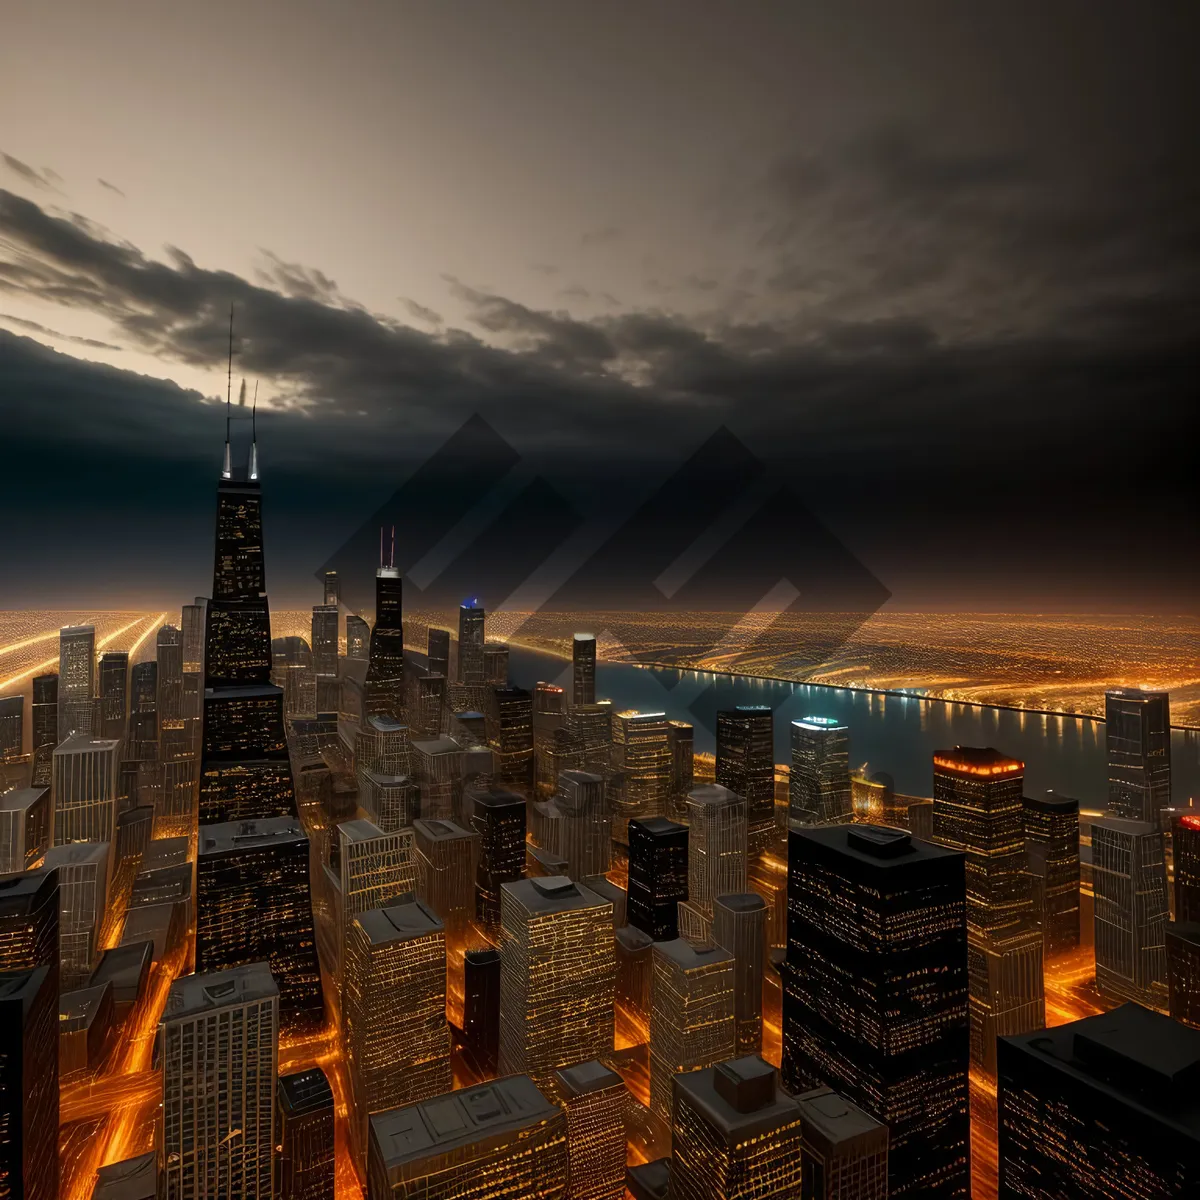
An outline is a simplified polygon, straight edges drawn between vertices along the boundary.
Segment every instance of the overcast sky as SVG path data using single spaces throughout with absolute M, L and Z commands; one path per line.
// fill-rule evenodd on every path
M 629 501 L 724 424 L 783 476 L 892 593 L 894 607 L 1195 610 L 1194 441 L 1187 437 L 1200 310 L 1200 192 L 1194 147 L 1198 8 L 1192 3 L 666 3 L 210 3 L 200 6 L 47 2 L 6 8 L 0 84 L 0 397 L 8 432 L 0 547 L 12 572 L 0 605 L 151 598 L 206 591 L 229 303 L 237 305 L 238 373 L 259 381 L 272 591 L 303 600 L 312 570 L 465 418 L 477 410 L 583 512 Z

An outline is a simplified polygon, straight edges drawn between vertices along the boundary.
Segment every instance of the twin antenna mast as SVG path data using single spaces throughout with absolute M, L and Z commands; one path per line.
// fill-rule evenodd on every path
M 385 540 L 385 532 L 383 527 L 380 528 L 380 559 L 379 561 L 380 569 L 395 569 L 395 528 L 394 524 L 391 528 L 390 548 L 389 561 L 385 563 L 385 556 L 384 552 Z

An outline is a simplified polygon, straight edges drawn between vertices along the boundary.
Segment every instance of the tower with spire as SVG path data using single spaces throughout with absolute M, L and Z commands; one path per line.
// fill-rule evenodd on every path
M 375 623 L 370 636 L 364 698 L 366 715 L 385 716 L 398 721 L 403 720 L 403 626 L 402 579 L 395 565 L 395 529 L 394 525 L 387 540 L 384 529 L 380 529 L 380 559 L 376 574 L 376 604 Z

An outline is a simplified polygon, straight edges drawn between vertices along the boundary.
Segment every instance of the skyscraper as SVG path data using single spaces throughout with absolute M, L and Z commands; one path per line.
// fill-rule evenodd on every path
M 466 684 L 480 684 L 485 682 L 486 676 L 484 664 L 485 610 L 474 601 L 460 605 L 458 625 L 458 682 Z
M 1168 923 L 1165 936 L 1168 979 L 1168 1010 L 1172 1018 L 1200 1030 L 1200 922 L 1176 920 Z
M 610 767 L 613 757 L 613 731 L 614 719 L 610 702 L 602 701 L 592 705 L 572 707 L 566 714 L 566 728 L 571 741 L 578 752 L 577 768 L 592 771 L 605 771 Z
M 450 1031 L 446 1019 L 446 953 L 444 928 L 435 915 L 417 900 L 359 913 L 349 926 L 343 984 L 343 1030 L 353 1095 L 354 1141 L 359 1159 L 365 1166 L 370 1115 L 437 1096 L 451 1090 Z
M 1132 1003 L 1115 1010 L 1031 1034 L 1001 1040 L 998 1081 L 1000 1196 L 1005 1200 L 1027 1197 L 1051 1200 L 1126 1200 L 1130 1197 L 1185 1197 L 1200 1193 L 1200 1033 Z
M 183 670 L 186 675 L 202 675 L 204 668 L 204 649 L 206 604 L 204 597 L 197 597 L 194 603 L 182 606 L 181 613 L 181 628 L 183 639 Z
M 57 746 L 53 755 L 54 843 L 58 845 L 70 842 L 112 842 L 115 829 L 120 741 L 94 738 L 87 734 L 73 734 Z
M 748 843 L 752 853 L 765 849 L 774 837 L 774 722 L 772 709 L 761 706 L 741 706 L 717 712 L 716 783 L 743 797 L 747 803 Z
M 304 718 L 315 718 L 318 711 L 316 671 L 310 646 L 301 636 L 290 636 L 271 640 L 272 661 L 271 683 L 283 691 L 283 708 L 285 719 Z
M 525 873 L 526 851 L 526 821 L 525 800 L 516 794 L 500 790 L 467 793 L 466 801 L 471 806 L 471 828 L 479 837 L 476 888 L 477 915 L 484 924 L 494 926 L 500 922 L 502 884 L 523 878 Z
M 181 630 L 171 625 L 165 625 L 158 630 L 156 641 L 157 683 L 156 704 L 160 725 L 175 724 L 183 721 L 183 663 L 184 659 L 183 638 Z
M 351 660 L 367 660 L 369 656 L 370 627 L 364 619 L 356 614 L 349 614 L 346 619 L 347 658 Z
M 766 960 L 765 925 L 767 912 L 765 901 L 756 892 L 720 895 L 713 902 L 712 941 L 734 957 L 735 984 L 734 1001 L 736 1052 L 740 1055 L 760 1053 L 762 1047 L 762 1001 L 763 971 Z
M 279 1148 L 276 1193 L 280 1200 L 334 1200 L 335 1185 L 334 1096 L 325 1074 L 319 1067 L 278 1077 L 276 1143 Z
M 493 1196 L 524 1200 L 562 1198 L 567 1185 L 568 1155 L 566 1116 L 561 1108 L 547 1099 L 527 1076 L 519 1075 L 462 1089 L 441 1097 L 371 1117 L 368 1191 L 373 1200 L 386 1200 L 435 1195 L 456 1200 L 484 1200 Z
M 90 734 L 95 688 L 95 631 L 93 626 L 66 626 L 59 631 L 58 731 L 56 740 L 60 742 L 73 733 Z
M 747 806 L 744 798 L 717 783 L 694 788 L 688 796 L 687 805 L 689 821 L 688 848 L 688 900 L 710 917 L 716 897 L 744 893 L 747 887 Z
M 497 784 L 532 798 L 534 777 L 532 696 L 528 690 L 514 687 L 493 689 L 494 720 L 489 722 L 489 741 L 495 754 L 495 775 Z
M 127 652 L 107 651 L 100 656 L 98 672 L 99 678 L 100 722 L 97 736 L 107 739 L 121 739 L 125 737 L 129 712 L 128 684 L 129 658 Z
M 1079 806 L 1077 801 L 1047 793 L 1043 798 L 1024 797 L 1023 806 L 1025 845 L 1032 888 L 1033 916 L 1035 924 L 1042 932 L 1045 959 L 1060 955 L 1079 947 L 1080 940 Z
M 543 823 L 546 833 L 545 848 L 566 862 L 569 877 L 576 880 L 608 873 L 611 857 L 611 815 L 608 809 L 604 778 L 598 775 L 581 771 L 565 771 L 559 775 L 556 795 L 547 807 L 553 817 Z
M 828 1086 L 890 1129 L 889 1197 L 966 1197 L 970 1195 L 968 1070 L 969 1036 L 966 902 L 963 854 L 914 840 L 902 831 L 858 823 L 794 831 L 789 835 L 788 942 L 783 1005 L 783 1080 L 791 1093 Z
M 311 624 L 311 644 L 316 682 L 316 712 L 337 711 L 338 702 L 339 610 L 337 602 L 313 606 Z
M 688 900 L 689 828 L 660 816 L 629 821 L 629 857 L 627 915 L 629 923 L 657 941 L 672 941 L 678 937 L 678 902 Z
M 960 746 L 934 755 L 934 837 L 940 844 L 965 853 L 971 996 L 971 1059 L 989 1075 L 995 1075 L 995 1038 L 1041 1028 L 1045 1023 L 1042 935 L 1034 924 L 1033 902 L 1025 848 L 1023 797 L 1024 764 L 990 749 Z
M 0 972 L 13 972 L 45 966 L 50 970 L 55 997 L 59 992 L 59 901 L 57 875 L 53 870 L 40 869 L 0 878 Z
M 795 1097 L 801 1111 L 803 1176 L 800 1194 L 803 1200 L 888 1200 L 888 1128 L 828 1088 L 816 1088 Z
M 573 638 L 572 675 L 572 705 L 590 705 L 596 702 L 595 681 L 597 646 L 595 635 L 588 633 L 576 633 Z
M 642 713 L 629 711 L 613 715 L 611 766 L 624 777 L 624 791 L 614 813 L 613 836 L 617 841 L 627 843 L 629 819 L 667 815 L 673 771 L 673 758 L 668 736 L 668 723 L 664 713 Z
M 452 941 L 462 935 L 475 915 L 475 884 L 479 845 L 479 835 L 451 821 L 416 820 L 413 824 L 416 855 L 416 891 L 419 899 L 439 917 Z
M 0 763 L 14 762 L 22 755 L 24 735 L 24 696 L 0 697 Z
M 688 723 L 673 720 L 668 723 L 668 742 L 672 757 L 671 802 L 672 810 L 678 815 L 683 809 L 686 803 L 686 797 L 694 785 L 694 727 Z
M 673 1200 L 789 1200 L 799 1197 L 802 1177 L 801 1112 L 797 1101 L 778 1086 L 776 1069 L 755 1054 L 677 1075 L 673 1080 L 670 1194 Z
M 1193 813 L 1185 813 L 1175 816 L 1172 823 L 1172 840 L 1174 883 L 1174 914 L 1177 922 L 1200 922 L 1200 815 Z
M 266 962 L 255 962 L 229 970 L 183 976 L 172 983 L 158 1033 L 162 1080 L 162 1142 L 166 1200 L 215 1200 L 235 1196 L 253 1200 L 273 1200 L 275 1117 L 279 994 Z
M 278 984 L 278 1005 L 284 1030 L 309 1027 L 323 1019 L 323 1003 L 314 936 L 309 880 L 309 843 L 295 818 L 274 819 L 206 826 L 200 828 L 196 878 L 197 919 L 195 960 L 198 973 L 207 973 L 265 961 Z
M 1106 741 L 1109 783 L 1108 808 L 1115 817 L 1159 824 L 1161 811 L 1171 804 L 1170 714 L 1168 692 L 1121 688 L 1106 692 Z
M 849 760 L 849 730 L 832 718 L 813 716 L 791 722 L 791 761 L 789 787 L 789 829 L 796 829 L 806 826 L 848 821 L 853 817 Z
M 324 606 L 338 606 L 340 599 L 340 585 L 337 570 L 326 570 L 323 577 L 324 597 Z
M 498 1069 L 500 1036 L 500 1007 L 502 966 L 500 952 L 492 947 L 466 950 L 464 957 L 464 986 L 463 1029 L 464 1039 L 479 1071 L 493 1076 Z
M 51 792 L 49 787 L 14 788 L 0 795 L 0 875 L 25 871 L 44 854 L 50 843 L 51 827 Z
M 567 1200 L 623 1200 L 627 1148 L 625 1130 L 625 1118 L 629 1095 L 622 1078 L 598 1061 L 594 1060 L 556 1071 L 554 1091 L 566 1113 L 569 1159 Z
M 583 886 L 562 876 L 505 882 L 501 888 L 501 989 L 500 1070 L 502 1074 L 527 1073 L 537 1082 L 548 1084 L 555 1070 L 609 1053 L 613 1044 L 615 963 L 611 904 Z
M 1167 987 L 1165 937 L 1168 912 L 1167 883 L 1162 832 L 1159 823 L 1108 818 L 1092 821 L 1092 845 L 1096 970 L 1096 984 L 1102 993 L 1154 1007 L 1166 1007 Z
M 735 1057 L 734 991 L 735 973 L 733 957 L 721 948 L 678 940 L 655 943 L 652 953 L 650 1016 L 650 1109 L 667 1122 L 671 1117 L 673 1079 L 680 1072 L 694 1071 Z
M 57 1200 L 59 1193 L 58 1128 L 59 1123 L 58 996 L 54 973 L 46 966 L 0 971 L 0 1195 L 27 1200 Z
M 109 844 L 76 843 L 56 846 L 46 852 L 45 869 L 57 871 L 60 910 L 59 921 L 60 988 L 64 992 L 86 985 L 101 950 L 98 939 L 107 904 L 110 865 Z
M 32 681 L 32 742 L 31 749 L 35 752 L 42 746 L 58 744 L 58 692 L 59 676 L 54 673 L 35 676 Z
M 450 675 L 450 653 L 451 635 L 449 630 L 430 626 L 427 632 L 427 662 L 428 670 L 433 674 L 440 674 L 448 679 Z

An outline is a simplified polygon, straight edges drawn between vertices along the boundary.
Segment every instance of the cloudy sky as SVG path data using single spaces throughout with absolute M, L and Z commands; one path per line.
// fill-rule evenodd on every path
M 91 4 L 19 1 L 7 12 L 0 78 L 0 397 L 5 429 L 1 606 L 179 600 L 208 588 L 213 480 L 220 461 L 229 304 L 237 306 L 237 373 L 258 380 L 272 594 L 312 604 L 310 573 L 472 413 L 479 413 L 586 518 L 628 509 L 721 425 L 770 466 L 891 592 L 893 607 L 1194 612 L 1197 579 L 1191 422 L 1200 306 L 1200 181 L 1193 138 L 1200 11 L 1189 3 L 850 1 L 845 3 L 553 2 Z

